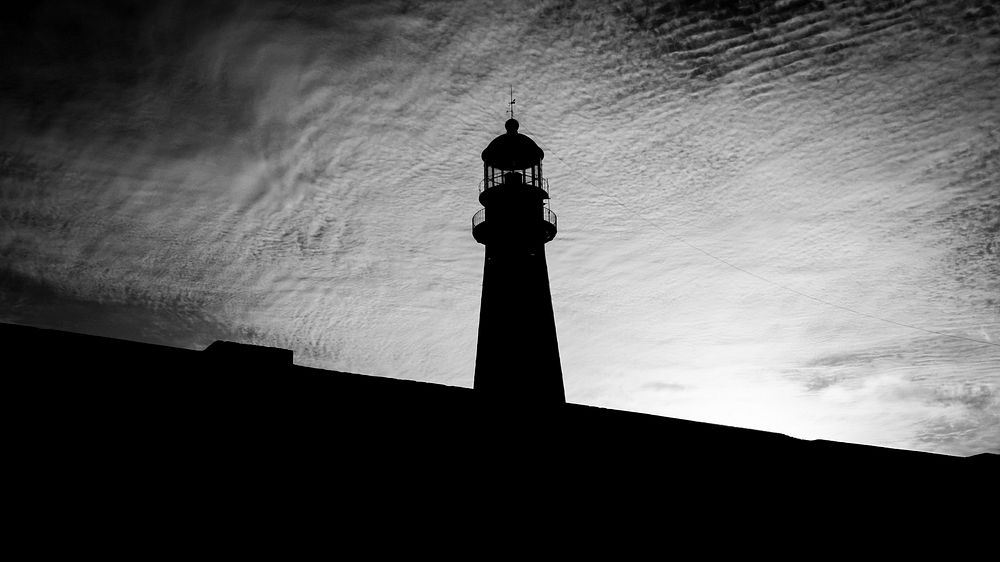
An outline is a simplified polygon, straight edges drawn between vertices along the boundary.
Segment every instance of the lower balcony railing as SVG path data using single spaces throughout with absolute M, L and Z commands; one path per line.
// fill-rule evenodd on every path
M 474 228 L 480 224 L 485 221 L 485 216 L 486 210 L 484 207 L 474 214 L 472 221 L 473 227 Z
M 542 212 L 543 210 L 543 220 L 553 225 L 553 227 L 557 227 L 557 219 L 556 214 L 546 207 L 543 207 Z
M 557 218 L 556 214 L 546 207 L 542 207 L 542 219 L 550 224 L 554 227 L 557 227 Z M 473 228 L 484 222 L 486 219 L 486 210 L 484 207 L 474 214 L 472 221 Z

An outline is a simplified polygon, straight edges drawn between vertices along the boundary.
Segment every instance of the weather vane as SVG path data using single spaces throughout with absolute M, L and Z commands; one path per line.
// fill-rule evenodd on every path
M 511 119 L 514 119 L 514 113 L 513 106 L 516 102 L 516 101 L 513 97 L 513 88 L 511 84 L 510 91 L 510 97 L 509 108 L 508 112 L 510 116 Z

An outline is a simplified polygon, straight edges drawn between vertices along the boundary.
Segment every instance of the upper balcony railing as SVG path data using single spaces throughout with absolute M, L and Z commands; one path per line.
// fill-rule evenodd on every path
M 533 186 L 543 190 L 548 197 L 549 193 L 549 185 L 547 179 L 538 177 L 533 178 L 529 177 L 523 177 L 523 183 L 520 185 L 529 186 Z M 480 181 L 478 187 L 480 195 L 481 194 L 488 189 L 505 185 L 501 178 L 497 177 L 490 177 Z

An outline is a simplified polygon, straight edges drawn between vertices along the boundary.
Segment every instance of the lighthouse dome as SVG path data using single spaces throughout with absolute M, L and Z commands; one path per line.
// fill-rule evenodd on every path
M 517 170 L 529 168 L 539 164 L 545 154 L 531 138 L 518 132 L 519 123 L 514 119 L 510 119 L 505 122 L 506 133 L 495 138 L 482 153 L 482 158 L 485 164 L 496 169 L 509 170 Z

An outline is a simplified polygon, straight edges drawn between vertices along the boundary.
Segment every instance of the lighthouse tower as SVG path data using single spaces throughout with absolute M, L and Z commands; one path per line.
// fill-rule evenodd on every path
M 482 153 L 484 176 L 479 186 L 479 199 L 484 208 L 473 216 L 473 237 L 486 248 L 474 388 L 481 396 L 515 407 L 545 407 L 565 403 L 565 398 L 544 247 L 556 234 L 556 215 L 548 208 L 548 184 L 542 175 L 543 152 L 532 139 L 518 132 L 519 123 L 512 118 L 505 122 L 506 133 L 495 138 Z

